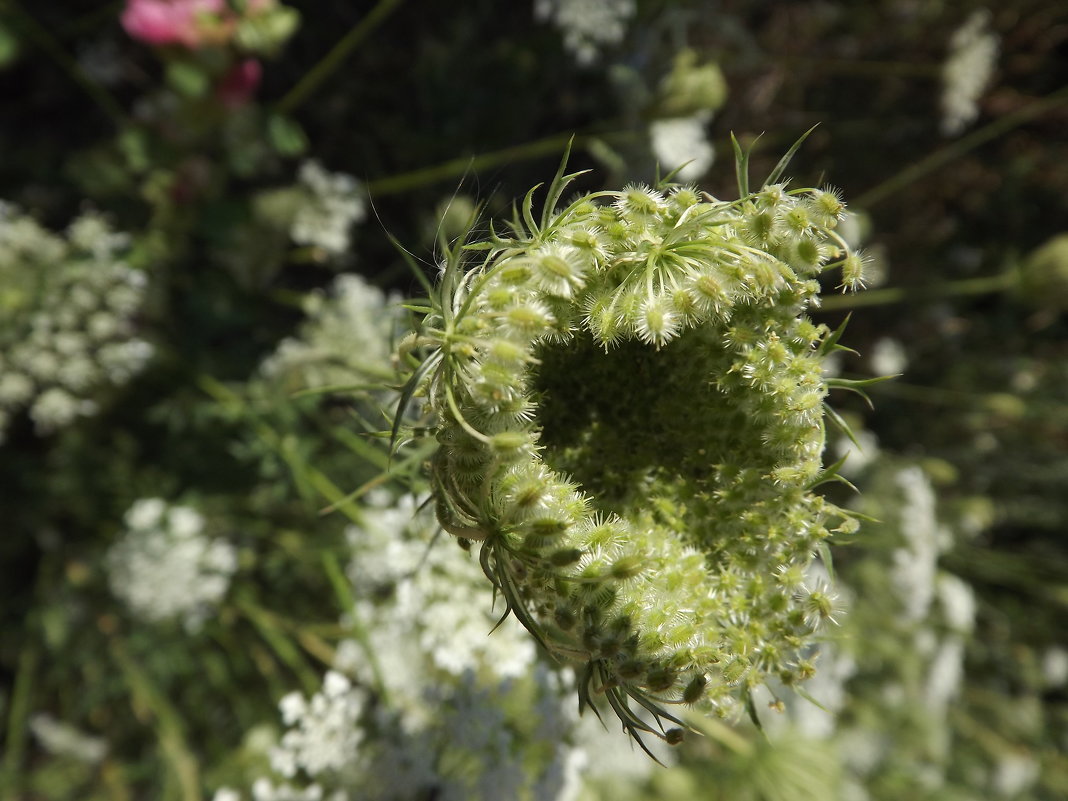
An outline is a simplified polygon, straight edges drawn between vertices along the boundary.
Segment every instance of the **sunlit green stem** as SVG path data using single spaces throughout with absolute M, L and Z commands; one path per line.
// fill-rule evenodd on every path
M 623 138 L 629 134 L 577 135 L 567 132 L 476 156 L 460 157 L 440 164 L 370 181 L 365 185 L 373 197 L 399 193 L 459 176 L 472 171 L 476 171 L 530 159 L 559 154 L 574 137 L 574 148 L 579 148 L 582 144 L 595 140 L 611 140 Z
M 906 168 L 854 199 L 850 204 L 857 208 L 869 208 L 927 175 L 945 166 L 978 147 L 1057 108 L 1068 101 L 1068 85 L 1041 99 L 1033 102 L 986 125 L 934 152 Z
M 826 295 L 821 298 L 821 310 L 851 309 L 865 307 L 891 305 L 909 300 L 921 301 L 943 298 L 987 294 L 1004 291 L 1014 285 L 1016 277 L 1012 270 L 996 275 L 928 285 L 869 290 L 850 294 Z
M 403 0 L 379 0 L 378 4 L 364 17 L 313 67 L 300 80 L 277 104 L 277 110 L 282 113 L 291 113 L 299 106 L 349 58 L 357 47 L 390 15 Z

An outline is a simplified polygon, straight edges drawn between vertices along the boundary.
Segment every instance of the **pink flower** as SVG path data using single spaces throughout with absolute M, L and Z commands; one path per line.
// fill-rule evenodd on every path
M 260 62 L 254 59 L 247 59 L 234 65 L 222 79 L 217 88 L 217 96 L 221 103 L 230 108 L 242 106 L 251 99 L 259 85 L 262 74 L 262 68 Z
M 229 35 L 232 28 L 232 21 L 226 13 L 225 0 L 128 0 L 121 18 L 122 25 L 131 37 L 152 45 L 178 44 L 194 49 L 206 44 L 224 41 Z

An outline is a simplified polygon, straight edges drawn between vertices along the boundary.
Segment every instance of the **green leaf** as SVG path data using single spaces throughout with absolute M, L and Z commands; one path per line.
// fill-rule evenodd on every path
M 823 405 L 826 415 L 831 421 L 858 449 L 862 448 L 851 427 L 848 423 L 835 409 L 825 402 Z
M 800 686 L 795 686 L 794 689 L 797 694 L 814 705 L 821 710 L 829 714 L 833 714 L 833 712 L 820 702 L 818 701 L 809 693 Z
M 528 234 L 530 238 L 536 238 L 539 232 L 539 229 L 534 219 L 532 210 L 533 208 L 533 199 L 534 193 L 543 185 L 540 183 L 532 187 L 525 195 L 522 205 L 522 210 L 523 218 L 526 224 Z
M 841 389 L 852 392 L 856 394 L 864 399 L 869 408 L 875 408 L 870 398 L 863 388 L 875 384 L 898 377 L 896 374 L 889 376 L 883 376 L 866 379 L 850 379 L 838 377 L 826 379 L 825 383 L 829 389 Z
M 805 132 L 790 148 L 780 160 L 764 182 L 762 186 L 766 186 L 776 183 L 780 179 L 793 157 L 810 134 L 818 127 L 818 123 Z
M 739 198 L 743 198 L 749 196 L 749 186 L 748 167 L 749 155 L 748 151 L 743 152 L 739 142 L 732 131 L 730 137 L 736 163 L 736 174 L 739 193 Z
M 820 356 L 825 356 L 834 351 L 840 339 L 844 333 L 851 319 L 852 312 L 849 312 L 838 327 L 838 328 L 825 337 L 821 343 L 818 351 Z
M 297 156 L 305 152 L 308 146 L 308 140 L 301 126 L 291 118 L 278 114 L 272 114 L 267 121 L 267 130 L 268 138 L 272 146 L 279 155 L 288 157 Z
M 184 61 L 173 61 L 166 65 L 165 74 L 165 79 L 168 85 L 182 96 L 189 98 L 200 98 L 206 95 L 210 86 L 210 79 L 206 72 L 195 64 Z
M 548 191 L 542 211 L 541 220 L 541 228 L 546 229 L 558 202 L 565 188 L 579 173 L 565 177 L 565 171 L 570 155 L 574 141 L 574 135 L 572 135 L 566 146 L 558 168 L 550 185 Z
M 436 350 L 427 357 L 415 370 L 402 389 L 392 423 L 390 439 L 390 454 L 395 453 L 395 447 L 402 423 L 416 391 L 418 390 L 432 370 L 436 368 L 443 358 L 442 350 Z
M 844 484 L 859 493 L 859 491 L 849 480 L 839 474 L 839 470 L 848 457 L 848 453 L 827 467 L 818 475 L 808 487 L 809 490 L 813 489 L 826 483 L 834 481 Z

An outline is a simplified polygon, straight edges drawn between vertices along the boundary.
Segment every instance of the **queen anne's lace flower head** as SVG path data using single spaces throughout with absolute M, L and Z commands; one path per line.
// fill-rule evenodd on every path
M 596 60 L 602 48 L 620 43 L 626 34 L 627 26 L 636 11 L 636 0 L 535 0 L 535 18 L 551 20 L 560 31 L 564 39 L 565 46 L 580 64 L 588 65 Z
M 627 709 L 628 697 L 655 704 L 698 703 L 725 715 L 768 674 L 792 685 L 811 673 L 797 651 L 832 612 L 832 604 L 801 585 L 805 566 L 836 520 L 851 520 L 811 489 L 822 480 L 825 380 L 820 363 L 838 338 L 803 315 L 818 296 L 816 277 L 831 264 L 847 265 L 854 256 L 834 230 L 844 208 L 836 193 L 771 184 L 728 203 L 679 185 L 662 190 L 637 185 L 580 197 L 558 212 L 555 205 L 568 179 L 557 177 L 540 220 L 534 220 L 529 195 L 511 235 L 450 253 L 435 311 L 425 321 L 418 342 L 432 343 L 408 390 L 423 386 L 436 419 L 438 448 L 431 470 L 438 515 L 444 528 L 463 540 L 481 542 L 481 564 L 521 622 L 554 654 L 583 663 L 582 698 L 602 690 L 630 730 L 645 726 Z M 486 254 L 477 267 L 461 275 L 460 257 L 473 250 Z
M 301 198 L 289 233 L 296 243 L 320 248 L 331 256 L 340 256 L 349 249 L 351 225 L 363 220 L 366 214 L 366 206 L 362 187 L 356 179 L 343 173 L 330 173 L 314 160 L 303 163 L 299 174 Z
M 110 549 L 107 558 L 109 583 L 114 594 L 125 602 L 134 616 L 152 622 L 179 618 L 190 632 L 199 629 L 211 611 L 225 595 L 237 566 L 236 549 L 227 542 L 210 538 L 205 532 L 206 522 L 201 514 L 191 507 L 168 504 L 160 498 L 145 498 L 134 503 L 126 514 L 127 533 Z
M 974 12 L 954 33 L 951 39 L 949 53 L 943 67 L 942 119 L 941 126 L 943 133 L 949 136 L 959 134 L 979 116 L 978 101 L 986 89 L 996 66 L 999 48 L 999 37 L 989 29 L 990 12 L 984 8 Z
M 0 440 L 10 417 L 26 408 L 38 432 L 45 435 L 97 410 L 97 397 L 105 387 L 123 384 L 143 368 L 153 353 L 152 345 L 136 335 L 136 319 L 147 289 L 144 275 L 129 268 L 120 258 L 129 237 L 115 232 L 97 215 L 87 212 L 72 223 L 64 237 L 48 231 L 10 205 L 0 203 Z
M 306 319 L 296 336 L 284 339 L 260 367 L 263 376 L 292 390 L 310 388 L 339 387 L 392 379 L 391 350 L 393 336 L 399 319 L 396 301 L 355 273 L 337 276 L 329 293 L 311 295 L 305 302 Z

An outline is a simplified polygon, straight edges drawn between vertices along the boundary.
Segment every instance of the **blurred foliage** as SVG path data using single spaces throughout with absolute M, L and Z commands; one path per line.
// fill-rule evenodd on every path
M 513 199 L 551 174 L 571 134 L 581 191 L 656 179 L 646 128 L 657 116 L 723 104 L 706 128 L 720 156 L 699 185 L 716 196 L 733 196 L 729 133 L 755 148 L 751 171 L 764 176 L 797 135 L 819 123 L 792 166 L 805 186 L 829 179 L 871 220 L 867 247 L 886 272 L 885 286 L 846 300 L 830 299 L 817 321 L 836 327 L 854 303 L 848 343 L 865 355 L 884 337 L 902 343 L 908 363 L 900 379 L 872 386 L 873 411 L 857 399 L 837 400 L 890 458 L 925 466 L 947 515 L 979 510 L 983 524 L 955 536 L 938 565 L 975 589 L 977 609 L 966 647 L 961 695 L 942 726 L 955 747 L 939 756 L 946 786 L 919 788 L 910 777 L 912 751 L 854 796 L 842 782 L 840 743 L 712 727 L 688 746 L 677 769 L 628 785 L 629 797 L 765 799 L 1063 798 L 1068 796 L 1068 689 L 1043 673 L 1043 659 L 1068 641 L 1068 504 L 1068 342 L 1060 286 L 1002 292 L 1032 253 L 1064 230 L 1068 215 L 1068 9 L 1052 0 L 815 2 L 641 0 L 622 40 L 589 65 L 578 64 L 551 23 L 535 22 L 532 2 L 290 1 L 301 21 L 290 40 L 269 46 L 255 36 L 193 52 L 136 42 L 119 25 L 123 2 L 0 0 L 1 197 L 56 232 L 90 209 L 133 238 L 125 262 L 150 278 L 137 329 L 157 350 L 149 367 L 102 401 L 99 413 L 42 438 L 26 415 L 15 416 L 0 451 L 0 487 L 6 532 L 0 543 L 0 796 L 21 799 L 196 799 L 259 769 L 262 755 L 241 744 L 264 725 L 277 727 L 276 702 L 293 688 L 312 694 L 349 629 L 326 563 L 345 554 L 344 524 L 361 518 L 357 495 L 419 473 L 419 453 L 384 476 L 385 385 L 324 395 L 265 382 L 259 365 L 303 323 L 308 295 L 328 289 L 340 269 L 408 295 L 420 290 L 390 241 L 399 240 L 432 275 L 438 230 L 451 236 L 473 199 L 485 203 L 484 218 L 505 215 Z M 195 504 L 238 549 L 239 574 L 226 600 L 199 633 L 138 622 L 109 594 L 104 557 L 134 500 L 148 496 Z M 297 242 L 286 231 L 305 158 L 362 182 L 370 211 L 345 255 Z M 939 133 L 940 73 L 951 36 L 972 11 L 987 8 L 1001 51 L 973 126 L 952 139 Z M 908 669 L 910 635 L 895 628 L 897 611 L 858 601 L 853 643 L 862 676 Z M 888 528 L 874 524 L 834 553 L 845 585 L 874 594 L 890 551 Z M 38 712 L 106 738 L 108 754 L 94 765 L 49 753 L 29 729 Z M 901 744 L 923 726 L 907 708 L 865 722 Z M 262 61 L 262 81 L 236 100 L 225 92 L 234 69 L 250 57 Z M 999 783 L 990 767 L 1013 755 L 1039 767 L 1029 784 Z M 863 356 L 843 361 L 847 376 L 879 373 Z

